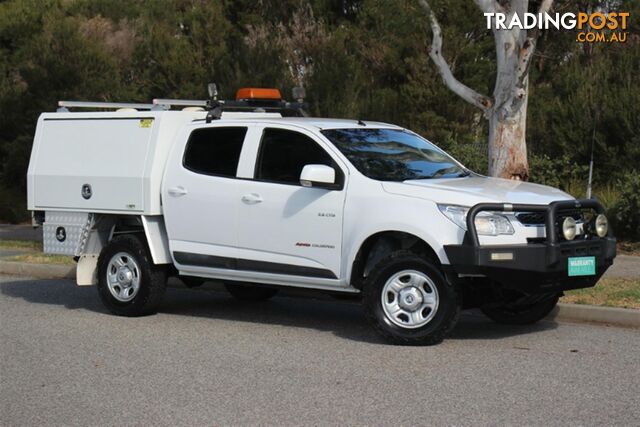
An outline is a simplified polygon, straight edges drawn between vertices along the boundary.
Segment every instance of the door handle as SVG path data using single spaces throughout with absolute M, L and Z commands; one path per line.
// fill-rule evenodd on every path
M 186 189 L 181 186 L 176 186 L 178 187 L 173 187 L 168 189 L 168 194 L 175 197 L 185 196 L 188 192 Z
M 259 194 L 253 193 L 243 195 L 241 199 L 244 203 L 249 204 L 255 204 L 260 203 L 264 200 L 262 198 Z

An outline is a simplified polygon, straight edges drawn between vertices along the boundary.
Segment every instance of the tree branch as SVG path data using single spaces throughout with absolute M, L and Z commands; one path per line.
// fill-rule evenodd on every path
M 490 98 L 479 93 L 465 85 L 456 79 L 441 52 L 442 48 L 442 32 L 434 13 L 426 0 L 419 0 L 420 5 L 425 9 L 429 17 L 433 36 L 431 47 L 428 52 L 430 57 L 436 66 L 447 87 L 463 99 L 473 105 L 485 111 L 492 107 L 493 102 Z
M 552 6 L 553 6 L 553 1 L 555 0 L 543 0 L 539 8 L 538 13 L 548 13 Z
M 520 52 L 517 73 L 518 82 L 521 83 L 524 77 L 528 75 L 531 59 L 535 51 L 540 32 L 538 28 L 536 28 L 532 31 L 528 32 L 527 37 L 522 46 Z M 544 14 L 549 12 L 553 4 L 554 0 L 543 0 L 538 10 L 538 14 Z
M 495 0 L 475 0 L 476 5 L 485 13 L 489 13 L 504 12 L 504 8 Z
M 509 112 L 518 110 L 523 102 L 527 94 L 526 81 L 528 77 L 531 61 L 536 48 L 538 38 L 540 33 L 538 29 L 534 29 L 533 31 L 529 31 L 519 51 L 517 64 L 515 85 L 513 89 L 514 93 L 509 108 Z M 543 0 L 540 6 L 538 13 L 547 13 L 553 5 L 553 0 Z

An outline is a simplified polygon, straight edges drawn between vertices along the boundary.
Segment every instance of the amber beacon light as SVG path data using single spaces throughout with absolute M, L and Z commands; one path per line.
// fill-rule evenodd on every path
M 242 88 L 237 91 L 236 96 L 236 101 L 257 100 L 282 100 L 281 95 L 279 90 L 274 88 Z

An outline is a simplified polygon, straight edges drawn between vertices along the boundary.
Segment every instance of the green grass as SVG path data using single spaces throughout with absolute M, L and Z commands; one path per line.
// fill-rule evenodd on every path
M 592 190 L 592 196 L 596 198 L 603 206 L 607 211 L 614 206 L 620 198 L 620 191 L 612 184 L 607 184 L 594 187 Z M 577 198 L 586 198 L 586 184 L 585 182 L 573 180 L 565 184 L 564 187 L 568 193 Z
M 60 255 L 52 255 L 40 253 L 28 253 L 7 258 L 6 261 L 25 262 L 29 263 L 46 264 L 53 264 L 74 265 L 75 263 L 72 256 Z
M 594 189 L 593 194 L 596 197 L 606 210 L 610 209 L 616 204 L 620 197 L 620 191 L 611 184 L 607 184 L 609 185 L 599 187 Z
M 38 251 L 42 251 L 42 243 L 33 241 L 11 240 L 0 240 L 0 249 L 22 249 Z
M 570 291 L 567 291 L 561 302 L 568 303 L 595 305 L 613 307 L 640 309 L 640 278 L 605 278 L 600 280 L 595 287 Z

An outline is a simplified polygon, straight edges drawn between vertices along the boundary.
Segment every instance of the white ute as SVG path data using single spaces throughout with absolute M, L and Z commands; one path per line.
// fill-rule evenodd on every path
M 61 102 L 57 113 L 43 113 L 38 121 L 28 172 L 28 204 L 36 224 L 43 224 L 44 252 L 75 256 L 78 285 L 96 284 L 104 305 L 116 315 L 135 316 L 156 313 L 164 294 L 167 278 L 175 274 L 190 288 L 212 278 L 223 282 L 232 295 L 241 299 L 268 299 L 282 287 L 301 287 L 361 298 L 367 315 L 378 332 L 389 341 L 402 344 L 432 344 L 440 342 L 453 327 L 461 309 L 478 307 L 494 321 L 519 324 L 535 322 L 551 312 L 563 290 L 593 286 L 615 258 L 615 242 L 600 204 L 594 200 L 577 200 L 557 189 L 534 184 L 484 177 L 470 171 L 435 145 L 407 129 L 379 122 L 299 117 L 303 104 L 284 102 L 276 89 L 244 88 L 233 101 L 154 100 L 153 104 Z M 91 112 L 69 112 L 89 108 Z

